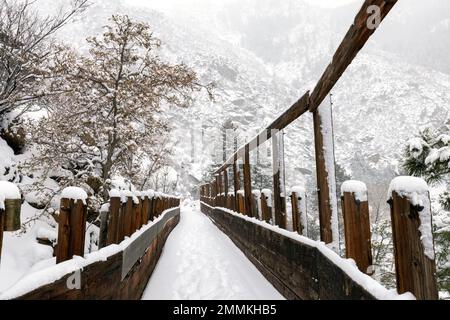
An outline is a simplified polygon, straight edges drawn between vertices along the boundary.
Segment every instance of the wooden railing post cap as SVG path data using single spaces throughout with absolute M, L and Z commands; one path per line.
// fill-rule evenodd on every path
M 387 197 L 390 201 L 393 197 L 393 192 L 396 192 L 399 196 L 403 197 L 412 198 L 409 200 L 416 201 L 417 199 L 416 195 L 429 195 L 429 187 L 426 181 L 421 178 L 409 176 L 400 176 L 393 179 L 390 184 Z
M 82 201 L 85 206 L 87 203 L 88 195 L 84 189 L 77 187 L 67 187 L 62 191 L 61 196 L 61 200 L 65 199 L 72 200 L 75 202 L 80 201 Z
M 388 196 L 391 206 L 391 216 L 393 232 L 394 246 L 394 253 L 396 265 L 397 289 L 399 293 L 412 292 L 417 299 L 438 299 L 438 292 L 436 280 L 436 270 L 430 195 L 427 183 L 421 178 L 405 176 L 394 178 L 389 186 Z M 410 262 L 414 262 L 412 266 Z
M 295 186 L 291 188 L 291 194 L 295 194 L 296 195 L 298 199 L 303 199 L 305 197 L 306 193 L 306 188 L 302 186 Z
M 115 189 L 111 189 L 109 192 L 109 197 L 112 198 L 121 198 L 121 192 L 119 190 Z
M 346 192 L 347 193 L 352 194 L 356 202 L 359 203 L 368 201 L 368 191 L 367 187 L 365 183 L 357 180 L 347 180 L 342 184 L 341 189 L 341 198 L 343 198 Z

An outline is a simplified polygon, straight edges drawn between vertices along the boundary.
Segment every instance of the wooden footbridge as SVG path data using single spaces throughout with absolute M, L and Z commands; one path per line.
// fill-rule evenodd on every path
M 362 182 L 347 182 L 342 191 L 342 204 L 345 228 L 345 256 L 356 261 L 356 266 L 339 256 L 337 213 L 333 206 L 333 178 L 334 162 L 330 163 L 327 125 L 331 119 L 322 102 L 356 56 L 398 0 L 366 0 L 326 70 L 314 89 L 306 93 L 284 113 L 258 135 L 239 149 L 215 173 L 215 179 L 200 187 L 201 208 L 222 231 L 226 233 L 282 295 L 289 299 L 383 299 L 396 297 L 369 276 L 373 274 L 367 192 Z M 66 192 L 61 201 L 57 246 L 55 250 L 56 264 L 28 278 L 23 279 L 0 297 L 5 299 L 136 299 L 140 297 L 162 251 L 166 239 L 179 220 L 180 199 L 153 193 L 135 194 L 111 191 L 109 203 L 101 209 L 100 251 L 86 255 L 84 251 L 87 206 L 85 198 L 78 192 Z M 429 201 L 418 202 L 400 187 L 411 180 L 405 178 L 394 181 L 390 200 L 398 294 L 410 292 L 418 299 L 437 299 L 434 253 L 427 240 L 432 240 L 431 228 L 426 228 L 431 222 Z M 306 211 L 304 190 L 295 187 L 288 196 L 280 178 L 280 138 L 278 133 L 307 112 L 313 112 L 315 144 L 318 200 L 321 243 L 306 238 Z M 272 141 L 273 190 L 252 190 L 250 153 L 268 141 Z M 20 228 L 20 199 L 6 199 L 4 208 L 0 208 L 0 255 L 3 230 L 11 231 Z M 290 200 L 292 211 L 292 231 L 287 231 L 287 204 Z M 422 189 L 414 191 L 421 196 Z
M 280 138 L 279 132 L 307 112 L 312 112 L 314 125 L 318 203 L 321 240 L 337 253 L 339 244 L 337 211 L 333 207 L 334 152 L 327 142 L 333 139 L 332 132 L 326 127 L 332 121 L 330 112 L 322 102 L 371 36 L 396 3 L 396 0 L 366 0 L 328 66 L 311 94 L 307 92 L 285 112 L 259 134 L 239 149 L 216 171 L 214 180 L 200 187 L 202 208 L 235 242 L 278 289 L 289 298 L 309 299 L 324 298 L 367 298 L 373 296 L 341 272 L 343 270 L 328 262 L 322 254 L 301 241 L 294 242 L 282 232 L 275 232 L 267 226 L 272 223 L 282 229 L 287 229 L 287 201 L 291 201 L 293 231 L 306 236 L 304 221 L 306 206 L 298 205 L 307 200 L 301 189 L 286 195 L 281 177 Z M 419 228 L 426 223 L 431 225 L 431 216 L 427 217 L 430 221 L 420 221 L 421 212 L 430 210 L 428 202 L 425 208 L 415 203 L 399 190 L 393 189 L 390 199 L 398 293 L 412 292 L 417 299 L 437 299 L 438 295 L 435 276 L 436 270 L 433 255 L 426 255 L 426 245 L 420 240 L 426 237 L 432 238 L 431 228 L 426 235 L 424 228 Z M 361 272 L 369 275 L 373 274 L 369 214 L 366 188 L 362 182 L 346 182 L 347 189 L 342 190 L 342 208 L 344 219 L 346 257 L 354 259 Z M 271 191 L 252 190 L 250 153 L 268 141 L 272 142 L 273 187 Z M 243 216 L 265 221 L 267 225 L 255 224 L 230 213 L 230 210 Z M 375 26 L 371 23 L 374 18 Z

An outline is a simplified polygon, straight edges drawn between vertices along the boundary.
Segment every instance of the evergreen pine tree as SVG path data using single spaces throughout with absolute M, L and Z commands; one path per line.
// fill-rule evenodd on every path
M 446 184 L 448 190 L 450 186 L 450 124 L 438 129 L 434 129 L 428 128 L 420 132 L 418 136 L 410 140 L 407 145 L 405 152 L 406 159 L 403 166 L 407 173 L 411 175 L 423 177 L 429 184 Z M 448 262 L 450 258 L 450 192 L 443 192 L 440 196 L 440 201 L 441 211 L 438 219 L 434 219 L 434 230 L 436 257 L 438 285 L 440 290 L 450 294 L 450 266 Z

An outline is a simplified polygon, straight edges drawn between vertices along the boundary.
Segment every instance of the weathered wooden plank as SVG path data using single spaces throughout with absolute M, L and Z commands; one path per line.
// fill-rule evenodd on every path
M 21 212 L 21 208 L 22 200 L 20 199 L 5 199 L 4 201 L 5 211 L 4 209 L 5 214 L 4 221 L 4 231 L 11 231 L 9 232 L 20 230 L 21 226 L 21 222 L 20 218 Z
M 285 206 L 283 206 L 283 199 L 281 195 L 281 184 L 280 177 L 281 179 L 280 164 L 279 142 L 277 134 L 272 137 L 272 153 L 273 161 L 272 159 L 273 173 L 273 198 L 274 204 L 275 224 L 281 228 L 286 229 L 287 225 L 286 216 L 286 212 L 282 210 L 284 210 Z
M 115 244 L 117 244 L 119 240 L 119 225 L 120 213 L 121 201 L 120 197 L 112 197 L 111 199 L 110 197 L 110 202 L 108 220 L 108 233 L 107 238 L 106 245 Z
M 377 6 L 380 10 L 380 22 L 384 19 L 398 0 L 366 0 L 356 16 L 353 24 L 348 31 L 334 55 L 331 63 L 326 69 L 312 93 L 310 99 L 309 110 L 312 112 L 318 109 L 325 98 L 363 47 L 369 39 L 372 34 L 376 31 L 376 28 L 368 28 L 368 22 L 373 13 L 370 9 L 371 6 Z
M 420 231 L 421 221 L 420 213 L 423 209 L 431 212 L 431 208 L 420 207 L 411 203 L 410 199 L 401 196 L 393 190 L 392 197 L 389 202 L 391 207 L 391 218 L 393 234 L 395 264 L 396 268 L 397 290 L 399 293 L 412 292 L 418 300 L 438 300 L 438 293 L 436 279 L 436 269 L 435 260 L 426 255 L 424 246 L 422 240 L 422 236 L 430 237 L 433 242 L 433 236 L 430 230 Z M 429 232 L 429 234 L 423 236 L 422 232 Z M 428 222 L 432 225 L 432 221 Z M 431 221 L 431 214 L 429 218 Z
M 148 223 L 148 222 L 150 218 L 150 200 L 148 196 L 145 196 L 142 205 L 142 210 L 141 214 L 142 214 L 141 220 L 143 225 Z
M 345 241 L 346 257 L 354 260 L 361 271 L 370 275 L 373 274 L 373 263 L 371 245 L 370 220 L 369 213 L 369 206 L 368 201 L 361 201 L 356 199 L 354 193 L 344 192 L 342 199 L 342 209 L 344 221 L 345 235 Z
M 262 216 L 262 220 L 268 223 L 270 223 L 270 221 L 272 217 L 272 215 L 270 207 L 268 203 L 268 197 L 263 193 L 261 193 L 261 206 Z
M 107 242 L 109 225 L 108 223 L 109 219 L 109 211 L 100 211 L 100 230 L 99 234 L 98 247 L 99 249 L 103 248 L 107 246 Z
M 85 239 L 86 229 L 87 207 L 81 200 L 76 200 L 78 201 L 71 200 L 71 211 L 69 219 L 70 223 L 70 231 L 69 256 L 71 259 L 73 255 L 84 257 Z
M 299 201 L 298 196 L 296 192 L 292 192 L 291 197 L 292 220 L 292 223 L 293 231 L 302 234 L 302 228 L 300 220 L 300 216 Z
M 233 163 L 233 177 L 235 200 L 235 211 L 239 211 L 239 206 L 238 202 L 239 200 L 237 192 L 239 191 L 241 187 L 240 184 L 240 178 L 239 169 L 237 163 L 237 159 L 235 159 L 235 160 Z
M 220 173 L 218 173 L 216 177 L 217 181 L 216 179 L 218 186 L 218 193 L 220 196 L 223 192 L 223 185 L 222 174 Z
M 328 182 L 328 172 L 326 164 L 324 145 L 324 138 L 322 130 L 322 121 L 319 111 L 313 112 L 314 126 L 315 150 L 316 156 L 316 166 L 317 184 L 318 202 L 319 212 L 320 230 L 321 240 L 327 244 L 332 243 L 333 242 L 332 219 L 332 209 L 330 199 L 330 190 Z
M 4 225 L 5 216 L 4 211 L 3 209 L 0 209 L 0 261 L 1 263 L 2 246 L 3 241 Z
M 87 210 L 87 206 L 80 200 L 74 201 L 74 200 L 62 198 L 60 208 L 58 234 L 58 241 L 56 259 L 57 263 L 59 263 L 70 259 L 75 255 L 80 256 L 84 256 L 85 234 Z
M 252 198 L 251 173 L 250 157 L 249 152 L 249 148 L 248 145 L 245 149 L 245 153 L 243 169 L 244 182 L 245 204 L 245 209 L 246 215 L 250 216 L 251 217 L 253 216 L 252 203 Z
M 373 295 L 363 288 L 339 267 L 330 260 L 319 250 L 264 227 L 230 214 L 218 208 L 209 208 L 202 204 L 200 210 L 211 217 L 212 221 L 233 241 L 276 289 L 288 299 L 318 300 L 331 299 L 375 299 Z
M 96 262 L 89 265 L 80 270 L 81 286 L 80 290 L 72 290 L 67 287 L 69 277 L 73 276 L 73 273 L 69 273 L 53 283 L 43 286 L 15 299 L 36 300 L 114 300 L 120 299 L 129 300 L 136 300 L 141 298 L 150 277 L 156 266 L 166 240 L 171 231 L 175 228 L 179 221 L 179 214 L 171 216 L 171 219 L 165 219 L 163 223 L 157 225 L 158 234 L 144 251 L 140 251 L 141 256 L 129 269 L 125 277 L 122 278 L 123 266 L 123 258 L 124 252 L 120 252 L 110 257 L 105 261 Z M 140 238 L 135 240 L 137 243 L 143 241 Z M 130 245 L 134 245 L 134 240 Z
M 224 190 L 225 196 L 228 197 L 229 191 L 229 186 L 228 175 L 228 171 L 226 168 L 223 172 L 223 176 Z

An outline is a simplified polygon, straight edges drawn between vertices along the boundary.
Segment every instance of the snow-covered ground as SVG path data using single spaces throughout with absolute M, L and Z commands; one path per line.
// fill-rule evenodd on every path
M 284 299 L 227 236 L 218 229 L 205 215 L 200 212 L 198 202 L 190 202 L 181 208 L 181 219 L 179 224 L 170 235 L 166 243 L 161 257 L 143 295 L 143 300 L 219 300 Z

